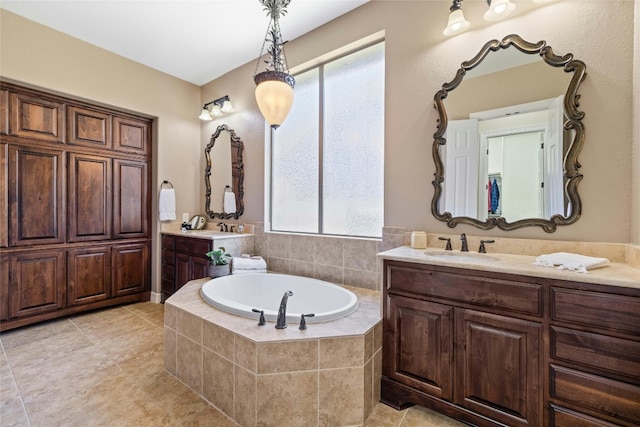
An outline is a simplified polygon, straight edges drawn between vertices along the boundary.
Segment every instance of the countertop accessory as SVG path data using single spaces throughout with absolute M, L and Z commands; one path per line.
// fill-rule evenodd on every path
M 422 231 L 413 231 L 411 235 L 411 247 L 417 249 L 425 249 L 427 246 L 427 239 L 426 232 Z

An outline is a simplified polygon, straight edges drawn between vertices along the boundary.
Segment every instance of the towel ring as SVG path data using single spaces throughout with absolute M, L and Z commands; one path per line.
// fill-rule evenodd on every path
M 166 188 L 163 186 L 168 185 L 169 187 L 167 188 L 173 188 L 172 182 L 171 184 L 168 180 L 164 180 L 161 185 L 161 188 Z

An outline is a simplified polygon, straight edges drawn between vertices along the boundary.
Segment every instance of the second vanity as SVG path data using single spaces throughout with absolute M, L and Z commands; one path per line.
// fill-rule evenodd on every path
M 253 253 L 254 247 L 254 234 L 239 234 L 213 231 L 209 230 L 200 231 L 164 231 L 161 235 L 161 277 L 162 301 L 164 301 L 186 283 L 192 280 L 207 277 L 209 261 L 205 254 L 210 251 L 221 247 L 225 247 L 226 252 L 234 256 L 239 256 L 244 253 Z
M 399 409 L 418 404 L 471 424 L 482 426 L 636 426 L 640 424 L 640 270 L 622 263 L 613 263 L 607 267 L 584 274 L 531 265 L 536 257 L 519 255 L 466 253 L 415 249 L 401 247 L 378 254 L 383 260 L 383 329 L 384 333 L 381 401 Z

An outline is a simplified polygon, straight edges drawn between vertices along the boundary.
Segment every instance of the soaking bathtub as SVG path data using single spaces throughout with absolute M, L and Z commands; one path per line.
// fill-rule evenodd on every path
M 282 297 L 286 291 L 292 291 L 293 295 L 288 298 L 287 309 L 287 321 L 294 322 L 300 320 L 301 315 L 313 313 L 314 317 L 304 318 L 309 323 L 321 322 L 339 319 L 352 313 L 358 308 L 358 299 L 354 293 L 337 285 L 325 281 L 309 278 L 284 274 L 262 273 L 254 274 L 230 275 L 210 280 L 202 284 L 201 295 L 206 302 L 215 307 L 226 312 L 246 317 L 258 319 L 260 313 L 254 313 L 252 309 L 263 310 L 267 321 L 275 321 Z

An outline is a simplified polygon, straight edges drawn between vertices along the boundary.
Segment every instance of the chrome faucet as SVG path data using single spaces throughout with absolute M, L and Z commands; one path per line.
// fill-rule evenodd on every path
M 463 252 L 468 252 L 468 245 L 466 235 L 465 233 L 462 233 L 460 237 L 462 243 L 461 250 Z
M 277 319 L 275 327 L 277 329 L 282 329 L 287 328 L 286 315 L 286 309 L 288 298 L 293 295 L 293 291 L 287 290 L 284 294 L 279 307 L 278 312 Z

